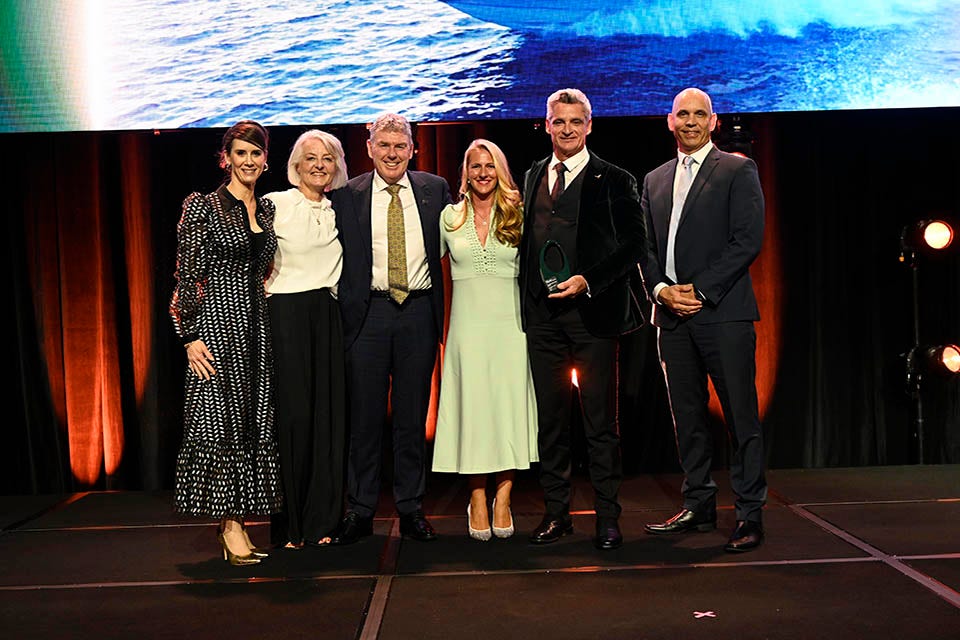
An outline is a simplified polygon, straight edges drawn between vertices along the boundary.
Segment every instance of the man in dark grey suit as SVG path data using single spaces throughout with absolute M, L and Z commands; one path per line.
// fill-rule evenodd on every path
M 643 320 L 630 280 L 638 277 L 637 265 L 647 241 L 635 177 L 586 150 L 586 138 L 592 129 L 592 110 L 588 98 L 578 89 L 562 89 L 547 99 L 546 129 L 553 143 L 553 155 L 536 163 L 526 172 L 524 188 L 524 228 L 520 249 L 519 278 L 523 326 L 526 334 L 539 415 L 538 445 L 546 514 L 529 538 L 532 544 L 548 544 L 573 531 L 569 512 L 571 460 L 571 369 L 577 369 L 589 461 L 589 472 L 595 495 L 596 531 L 593 544 L 599 549 L 613 549 L 622 545 L 618 492 L 622 476 L 617 418 L 618 336 L 641 327 Z M 541 269 L 541 256 L 550 269 L 561 270 L 560 249 L 569 262 L 569 273 L 558 276 L 555 291 L 547 288 Z
M 766 501 L 765 458 L 755 382 L 755 321 L 760 319 L 748 268 L 761 250 L 764 224 L 764 199 L 754 161 L 718 150 L 710 140 L 718 120 L 707 93 L 690 87 L 677 95 L 667 122 L 678 143 L 678 156 L 647 174 L 643 186 L 642 206 L 651 239 L 641 266 L 648 295 L 653 303 L 653 322 L 658 328 L 659 350 L 669 394 L 681 465 L 685 475 L 682 510 L 665 522 L 645 525 L 649 534 L 671 534 L 715 529 L 717 484 L 711 479 L 712 446 L 708 423 L 708 374 L 720 401 L 735 451 L 730 470 L 737 524 L 724 550 L 735 552 L 757 548 L 763 540 L 762 509 Z
M 380 490 L 382 428 L 389 406 L 392 414 L 394 474 L 393 492 L 402 534 L 423 541 L 433 540 L 437 536 L 421 510 L 425 486 L 425 425 L 439 336 L 444 321 L 443 284 L 439 250 L 439 213 L 451 201 L 448 184 L 442 177 L 407 169 L 413 154 L 412 131 L 407 119 L 393 113 L 379 116 L 371 126 L 367 148 L 375 170 L 357 177 L 331 195 L 343 249 L 343 267 L 338 293 L 343 321 L 346 360 L 350 435 L 347 472 L 348 508 L 332 544 L 350 544 L 371 533 Z

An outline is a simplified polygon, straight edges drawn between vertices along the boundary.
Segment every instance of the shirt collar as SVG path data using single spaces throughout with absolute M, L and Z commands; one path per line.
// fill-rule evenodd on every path
M 374 169 L 373 176 L 373 184 L 372 182 L 373 191 L 378 192 L 386 190 L 389 185 Z M 408 174 L 406 171 L 401 178 L 396 183 L 408 189 L 412 189 Z
M 220 200 L 222 206 L 225 211 L 229 211 L 236 206 L 244 204 L 227 189 L 227 183 L 223 183 L 217 190 L 217 194 Z
M 310 200 L 298 187 L 294 187 L 288 190 L 293 193 L 297 203 L 307 203 L 316 206 L 324 206 L 328 205 L 330 199 L 325 193 L 320 201 Z
M 572 156 L 562 161 L 566 168 L 567 173 L 572 173 L 588 160 L 589 156 L 586 146 L 584 146 L 581 150 Z M 550 165 L 551 168 L 561 161 L 555 153 L 553 153 L 551 158 Z
M 708 140 L 706 144 L 692 154 L 687 154 L 680 150 L 678 150 L 678 161 L 682 163 L 683 158 L 688 155 L 692 156 L 696 162 L 696 164 L 702 166 L 703 162 L 714 146 L 712 142 Z

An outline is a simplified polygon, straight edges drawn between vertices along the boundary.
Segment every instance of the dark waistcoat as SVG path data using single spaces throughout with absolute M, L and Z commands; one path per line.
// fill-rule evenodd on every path
M 547 320 L 575 307 L 576 303 L 571 300 L 557 301 L 547 299 L 547 291 L 542 281 L 539 268 L 541 247 L 549 240 L 557 242 L 566 254 L 570 267 L 571 274 L 577 273 L 577 224 L 581 192 L 584 172 L 581 172 L 565 189 L 555 203 L 548 192 L 548 181 L 545 173 L 540 182 L 534 202 L 532 215 L 528 218 L 532 223 L 532 242 L 528 243 L 528 263 L 530 267 L 527 271 L 527 295 L 524 303 L 530 326 Z

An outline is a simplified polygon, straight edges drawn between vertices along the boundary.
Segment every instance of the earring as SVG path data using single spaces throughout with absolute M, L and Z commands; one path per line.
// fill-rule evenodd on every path
M 263 172 L 267 172 L 268 171 L 269 167 L 268 163 L 264 163 Z

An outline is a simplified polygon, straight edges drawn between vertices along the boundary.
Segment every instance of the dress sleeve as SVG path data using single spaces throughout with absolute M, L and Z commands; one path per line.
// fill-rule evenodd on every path
M 439 254 L 442 259 L 448 252 L 448 245 L 446 235 L 446 231 L 444 217 L 442 214 L 440 217 L 439 231 L 440 245 L 440 252 Z
M 176 283 L 170 305 L 170 313 L 177 333 L 185 343 L 198 339 L 200 331 L 200 312 L 203 302 L 208 260 L 207 250 L 208 224 L 210 216 L 210 206 L 205 197 L 198 193 L 192 193 L 184 200 L 181 218 L 177 228 L 178 241 L 177 260 L 175 275 Z

